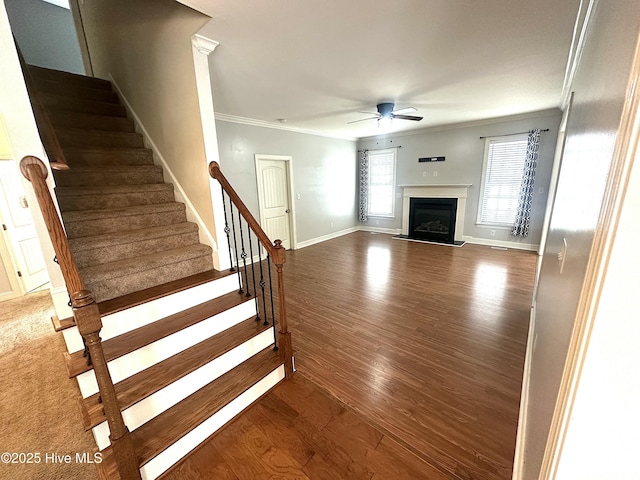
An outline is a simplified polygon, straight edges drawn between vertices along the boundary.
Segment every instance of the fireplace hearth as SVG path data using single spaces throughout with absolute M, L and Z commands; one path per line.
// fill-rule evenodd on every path
M 411 239 L 450 244 L 454 244 L 457 204 L 459 199 L 455 198 L 410 198 L 409 221 L 409 229 L 407 237 Z

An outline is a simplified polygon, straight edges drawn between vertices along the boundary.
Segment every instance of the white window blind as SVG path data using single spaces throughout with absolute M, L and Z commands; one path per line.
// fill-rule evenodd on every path
M 522 136 L 486 138 L 482 185 L 478 217 L 478 223 L 482 224 L 502 226 L 511 226 L 514 221 L 518 206 L 520 189 L 526 157 L 528 138 L 526 134 Z
M 394 210 L 395 173 L 396 153 L 396 149 L 369 151 L 369 179 L 368 202 L 368 214 L 374 216 L 394 216 Z

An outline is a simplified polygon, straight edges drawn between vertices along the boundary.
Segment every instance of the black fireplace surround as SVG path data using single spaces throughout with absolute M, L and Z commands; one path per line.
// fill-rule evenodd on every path
M 441 243 L 454 244 L 457 204 L 458 198 L 410 198 L 409 223 L 408 237 L 414 239 L 423 240 Z

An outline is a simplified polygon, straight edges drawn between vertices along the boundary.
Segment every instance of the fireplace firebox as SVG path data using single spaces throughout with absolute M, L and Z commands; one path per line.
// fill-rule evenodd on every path
M 410 198 L 409 223 L 409 228 L 408 237 L 414 239 L 443 243 L 454 244 L 457 204 L 458 198 Z

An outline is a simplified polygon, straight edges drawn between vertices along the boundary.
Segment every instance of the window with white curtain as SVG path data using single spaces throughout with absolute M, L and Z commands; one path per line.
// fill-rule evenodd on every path
M 368 197 L 368 215 L 375 216 L 384 216 L 393 217 L 394 213 L 396 156 L 396 148 L 383 150 L 372 150 L 368 152 L 369 158 L 369 174 L 368 178 L 369 182 Z
M 485 141 L 484 161 L 477 223 L 489 226 L 508 227 L 512 226 L 517 212 L 520 190 L 527 152 L 528 134 L 501 137 L 488 137 Z

